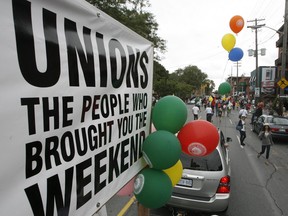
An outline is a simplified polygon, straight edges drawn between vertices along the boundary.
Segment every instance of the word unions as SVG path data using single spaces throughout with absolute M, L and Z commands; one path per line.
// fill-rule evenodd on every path
M 99 32 L 95 32 L 87 27 L 83 26 L 83 31 L 79 32 L 76 22 L 67 18 L 63 20 L 64 30 L 64 34 L 60 29 L 57 14 L 44 8 L 42 10 L 43 32 L 45 39 L 46 52 L 40 54 L 46 56 L 46 71 L 39 71 L 37 67 L 36 57 L 35 40 L 35 31 L 32 24 L 32 15 L 36 15 L 32 13 L 31 2 L 25 1 L 12 0 L 14 24 L 16 39 L 16 43 L 19 66 L 23 77 L 30 85 L 37 87 L 52 87 L 60 80 L 61 71 L 65 66 L 60 64 L 64 58 L 68 61 L 68 65 L 69 87 L 80 87 L 80 77 L 84 77 L 84 80 L 87 87 L 111 87 L 117 89 L 125 85 L 128 89 L 132 87 L 146 89 L 149 79 L 147 67 L 149 63 L 149 58 L 145 50 L 141 50 L 130 45 L 125 45 L 115 38 L 105 39 L 105 35 Z M 64 36 L 66 40 L 66 48 L 67 52 L 64 57 L 60 52 L 59 36 Z M 93 47 L 92 41 L 97 44 L 97 48 Z M 98 55 L 99 66 L 95 62 Z M 83 38 L 83 45 L 80 38 Z M 79 72 L 82 71 L 82 76 Z

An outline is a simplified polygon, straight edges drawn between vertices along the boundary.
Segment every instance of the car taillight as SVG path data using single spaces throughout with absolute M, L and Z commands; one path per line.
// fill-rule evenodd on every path
M 273 132 L 275 132 L 279 131 L 279 128 L 271 128 L 272 133 Z
M 229 193 L 230 191 L 230 176 L 225 176 L 221 178 L 219 184 L 217 191 L 217 193 Z

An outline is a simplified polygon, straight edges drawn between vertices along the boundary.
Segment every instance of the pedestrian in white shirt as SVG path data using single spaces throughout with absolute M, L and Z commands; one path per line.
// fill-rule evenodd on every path
M 243 106 L 239 112 L 239 118 L 240 120 L 242 115 L 243 116 L 247 117 L 248 113 L 248 111 L 247 111 L 245 106 Z
M 242 114 L 238 123 L 239 126 L 241 126 L 241 129 L 239 130 L 240 134 L 240 141 L 241 147 L 245 146 L 244 139 L 245 141 L 246 135 L 246 122 L 245 124 L 246 115 L 244 115 Z
M 198 118 L 199 112 L 200 110 L 198 106 L 196 105 L 192 107 L 192 112 L 194 116 L 194 120 L 197 120 Z
M 207 121 L 212 122 L 213 110 L 210 105 L 208 105 L 205 110 L 206 115 L 206 119 Z

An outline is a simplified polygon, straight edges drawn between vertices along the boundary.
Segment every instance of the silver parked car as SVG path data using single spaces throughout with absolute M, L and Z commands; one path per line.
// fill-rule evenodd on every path
M 262 129 L 263 129 L 263 125 L 266 123 L 268 123 L 270 128 L 271 128 L 271 132 L 273 140 L 278 139 L 285 140 L 283 141 L 288 141 L 288 118 L 280 116 L 266 115 L 262 115 L 256 120 L 254 122 L 252 126 L 253 126 L 253 131 L 259 134 Z
M 212 153 L 203 157 L 197 157 L 182 153 L 181 158 L 180 158 L 183 165 L 183 171 L 182 178 L 174 188 L 171 198 L 167 205 L 177 209 L 210 212 L 223 212 L 227 210 L 230 196 L 230 175 L 231 173 L 228 146 L 228 142 L 233 140 L 229 137 L 225 140 L 223 133 L 219 130 L 219 135 L 220 137 L 218 145 Z

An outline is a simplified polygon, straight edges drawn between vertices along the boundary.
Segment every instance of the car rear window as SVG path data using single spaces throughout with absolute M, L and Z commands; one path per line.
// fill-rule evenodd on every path
M 207 171 L 220 171 L 223 169 L 220 156 L 218 151 L 216 148 L 212 153 L 206 156 L 199 157 L 191 156 L 185 153 L 182 153 L 181 157 L 181 161 L 184 169 L 196 170 Z
M 288 119 L 282 118 L 273 118 L 273 121 L 272 122 L 276 124 L 284 125 L 288 125 Z
M 272 121 L 273 117 L 267 117 L 266 122 L 268 123 L 272 123 Z

